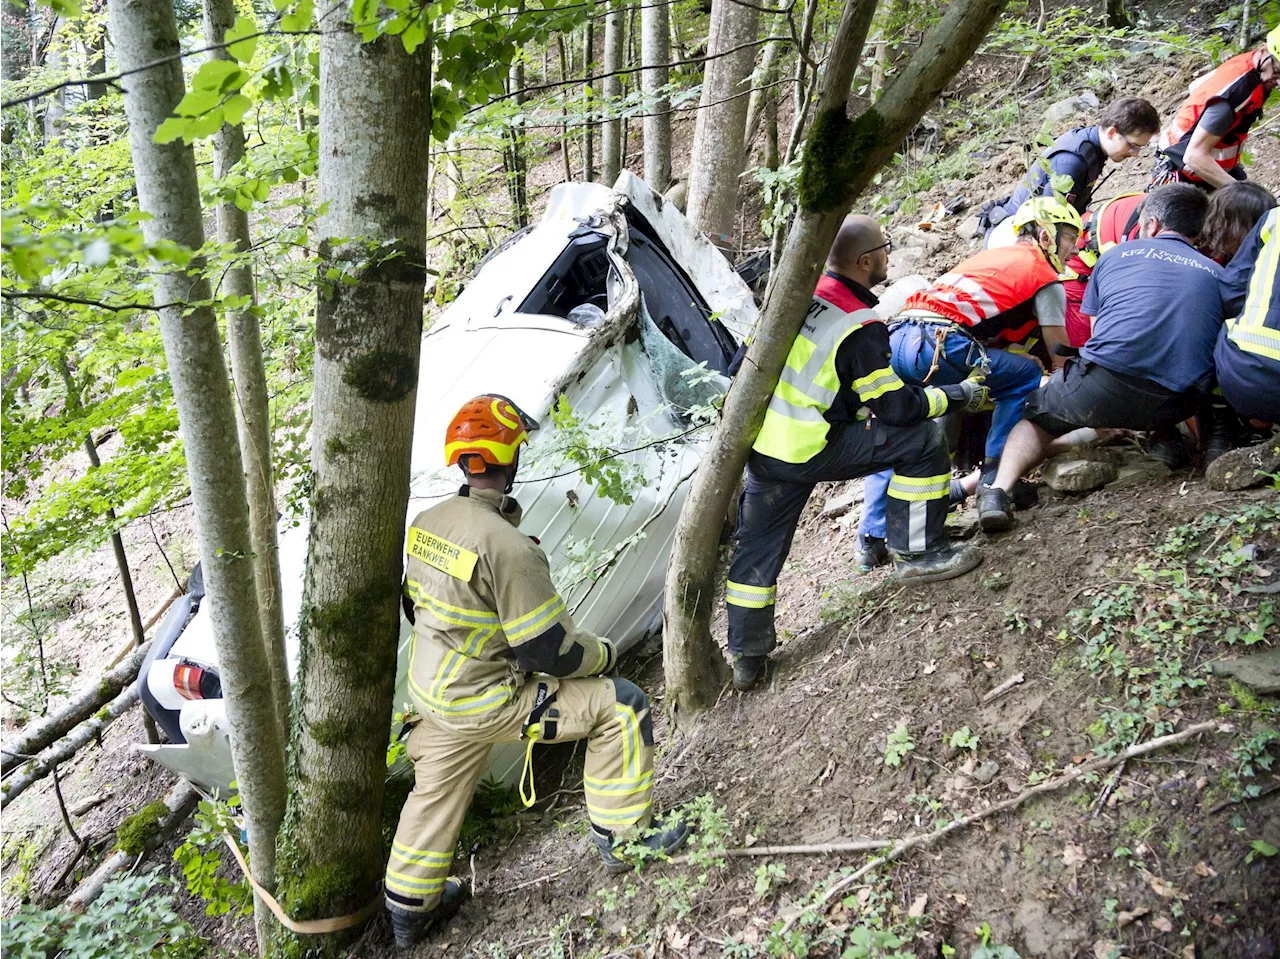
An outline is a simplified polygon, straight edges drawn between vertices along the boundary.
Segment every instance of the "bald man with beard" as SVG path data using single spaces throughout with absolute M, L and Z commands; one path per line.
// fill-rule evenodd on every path
M 899 578 L 905 583 L 937 581 L 959 576 L 978 566 L 981 557 L 974 547 L 952 548 L 944 528 L 950 485 L 949 457 L 942 431 L 933 420 L 951 409 L 975 410 L 982 404 L 984 388 L 970 381 L 945 387 L 907 385 L 893 372 L 887 327 L 873 309 L 878 300 L 869 288 L 885 281 L 890 243 L 873 217 L 851 214 L 842 224 L 748 458 L 746 488 L 739 507 L 738 540 L 727 583 L 728 645 L 733 661 L 733 683 L 740 690 L 750 689 L 765 676 L 768 655 L 775 646 L 774 611 L 777 578 L 790 549 L 797 522 L 815 484 L 843 480 L 892 469 L 887 514 L 887 539 Z

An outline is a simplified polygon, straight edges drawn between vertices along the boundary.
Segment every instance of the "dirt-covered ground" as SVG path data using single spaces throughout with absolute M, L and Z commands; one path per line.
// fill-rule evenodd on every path
M 515 816 L 503 801 L 474 823 L 476 899 L 417 956 L 548 957 L 888 955 L 1005 957 L 1004 945 L 1025 956 L 1272 956 L 1280 945 L 1280 860 L 1265 853 L 1280 844 L 1280 804 L 1262 735 L 1276 724 L 1276 702 L 1207 674 L 1206 663 L 1245 651 L 1245 641 L 1277 642 L 1264 589 L 1280 574 L 1277 492 L 1216 493 L 1192 470 L 1143 487 L 1070 497 L 1046 491 L 1013 532 L 993 542 L 978 534 L 985 564 L 961 581 L 909 590 L 851 569 L 858 506 L 840 517 L 821 515 L 827 499 L 845 489 L 818 488 L 779 584 L 778 627 L 783 641 L 769 686 L 746 696 L 726 691 L 707 716 L 672 730 L 662 710 L 661 660 L 655 640 L 623 665 L 654 696 L 659 746 L 656 797 L 663 809 L 691 802 L 704 830 L 691 862 L 656 866 L 620 879 L 603 873 L 585 832 L 580 755 L 565 750 L 543 771 L 538 808 Z M 889 214 L 894 275 L 938 275 L 977 245 L 956 231 L 975 206 L 1010 186 L 1027 163 L 1023 145 L 1039 128 L 1045 109 L 1065 96 L 1035 63 L 1016 86 L 1017 59 L 983 56 L 964 71 L 915 141 L 916 148 L 860 207 Z M 69 805 L 99 794 L 109 798 L 75 823 L 95 847 L 59 889 L 50 888 L 75 849 L 61 828 L 49 781 L 29 790 L 4 816 L 4 907 L 58 898 L 110 848 L 120 819 L 166 792 L 174 780 L 130 751 L 143 733 L 135 710 L 61 771 Z M 815 909 L 826 885 L 868 861 L 866 852 L 724 858 L 724 849 L 909 837 L 998 803 L 1103 751 L 1217 717 L 1235 728 L 1127 765 L 1108 791 L 1107 775 L 1033 800 L 887 865 Z M 49 656 L 75 659 L 83 676 L 94 676 L 128 638 L 109 551 L 69 560 L 58 573 L 82 582 L 62 607 Z M 145 613 L 173 588 L 157 539 L 181 576 L 195 557 L 188 509 L 135 526 L 125 534 Z M 1102 103 L 1114 95 L 1146 95 L 1167 117 L 1195 71 L 1185 62 L 1136 56 L 1103 64 L 1085 85 Z M 182 911 L 223 950 L 252 946 L 251 924 L 204 916 L 204 903 L 187 898 Z M 1273 121 L 1251 140 L 1253 179 L 1280 190 L 1280 158 Z M 1142 189 L 1151 163 L 1151 150 L 1111 173 L 1096 196 Z M 759 188 L 746 179 L 739 247 L 761 246 Z M 354 956 L 391 955 L 389 931 L 379 919 L 353 948 Z M 963 196 L 971 208 L 924 231 L 915 226 L 923 211 Z M 554 153 L 531 170 L 531 192 L 542 192 L 562 176 Z M 676 122 L 677 173 L 685 164 L 694 126 L 690 112 Z M 171 844 L 137 867 L 175 870 Z M 1017 673 L 1024 681 L 988 704 L 981 697 Z M 969 163 L 939 162 L 980 141 Z M 633 124 L 629 161 L 638 166 L 639 138 Z M 992 104 L 1010 106 L 1000 124 L 991 119 Z M 1063 115 L 1055 133 L 1088 117 Z M 790 104 L 784 99 L 779 127 L 790 128 Z M 16 711 L 5 705 L 6 733 Z

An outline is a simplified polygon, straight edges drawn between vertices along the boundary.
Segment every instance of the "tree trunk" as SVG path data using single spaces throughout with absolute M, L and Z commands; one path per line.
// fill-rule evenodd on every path
M 687 216 L 697 229 L 710 235 L 717 245 L 726 245 L 734 225 L 734 216 L 740 189 L 739 179 L 745 164 L 743 145 L 748 104 L 746 83 L 752 72 L 756 50 L 751 44 L 757 37 L 760 10 L 754 5 L 742 5 L 731 0 L 713 0 L 708 51 L 704 79 L 691 154 Z M 733 48 L 741 48 L 730 54 L 720 55 Z
M 48 94 L 45 98 L 45 110 L 43 120 L 43 142 L 46 147 L 62 136 L 64 118 L 67 111 L 66 101 L 67 87 Z M 56 35 L 66 21 L 60 16 L 55 18 L 51 31 L 51 38 L 44 59 L 44 67 L 55 82 L 63 80 L 69 71 L 65 49 Z
M 766 133 L 766 143 L 764 161 L 765 168 L 771 171 L 777 171 L 780 166 L 779 137 L 777 112 L 778 108 L 778 98 L 775 90 L 772 95 L 767 99 L 764 110 L 764 121 Z
M 320 294 L 317 309 L 312 461 L 314 479 L 307 572 L 299 627 L 302 651 L 290 757 L 295 773 L 281 846 L 284 906 L 296 920 L 337 916 L 365 906 L 376 893 L 384 866 L 381 811 L 400 626 L 400 588 L 416 391 L 423 320 L 426 221 L 419 190 L 426 179 L 431 109 L 430 40 L 409 55 L 394 35 L 363 44 L 347 23 L 333 23 L 320 39 L 320 203 L 325 210 L 318 223 Z M 324 280 L 331 269 L 357 277 L 353 286 Z M 370 245 L 382 254 L 369 263 Z
M 253 268 L 246 263 L 227 270 L 222 284 L 228 295 L 248 298 L 250 307 L 226 312 L 226 333 L 235 393 L 235 410 L 249 512 L 258 609 L 270 667 L 270 678 L 282 744 L 288 729 L 291 692 L 286 656 L 277 534 L 277 515 L 269 400 L 259 322 L 252 308 L 257 303 Z M 217 208 L 218 240 L 241 254 L 251 250 L 248 214 L 228 200 Z M 243 126 L 226 124 L 213 138 L 214 177 L 225 177 L 240 162 L 246 152 Z M 237 17 L 233 0 L 204 0 L 204 32 L 207 45 L 220 44 Z M 210 51 L 212 59 L 232 59 L 225 49 Z
M 709 628 L 715 586 L 719 532 L 731 497 L 838 228 L 846 212 L 950 80 L 967 61 L 999 15 L 1008 0 L 954 0 L 880 101 L 854 120 L 847 119 L 846 100 L 877 0 L 859 0 L 846 6 L 830 55 L 798 184 L 799 210 L 743 365 L 726 398 L 719 427 L 694 479 L 676 530 L 664 601 L 664 655 L 668 701 L 676 711 L 703 708 L 717 695 L 715 665 L 720 655 Z
M 582 135 L 583 171 L 583 182 L 592 182 L 595 178 L 594 149 L 594 133 L 592 119 L 592 97 L 590 80 L 583 86 L 583 111 L 584 119 Z M 584 52 L 583 75 L 589 77 L 592 73 L 594 62 L 594 30 L 592 21 L 588 20 L 584 26 Z
M 557 33 L 556 40 L 559 58 L 560 79 L 561 83 L 559 99 L 560 110 L 562 118 L 561 122 L 560 141 L 564 177 L 565 183 L 573 180 L 570 153 L 571 141 L 568 122 L 568 90 L 567 81 L 571 71 L 571 67 L 563 33 Z
M 773 40 L 766 45 L 758 72 L 758 77 L 750 96 L 745 127 L 743 148 L 744 152 L 744 161 L 749 159 L 767 104 L 776 98 L 776 89 L 772 86 L 776 83 L 781 67 L 783 40 Z
M 601 169 L 601 182 L 612 187 L 623 167 L 622 155 L 621 78 L 616 72 L 623 68 L 626 9 L 623 0 L 608 0 L 608 13 L 606 17 L 602 84 L 605 120 L 603 124 L 601 143 L 602 160 Z
M 798 51 L 793 92 L 793 115 L 798 118 L 805 109 L 812 92 L 809 83 L 807 58 L 811 56 L 814 23 L 819 4 L 817 0 L 808 0 L 805 6 L 803 23 Z M 793 154 L 793 148 L 788 145 L 788 155 Z
M 186 455 L 207 595 L 231 737 L 231 746 L 255 876 L 267 890 L 275 885 L 275 838 L 284 805 L 284 757 L 256 598 L 253 564 L 247 560 L 253 550 L 233 404 L 215 316 L 208 306 L 173 307 L 160 311 L 159 322 Z M 173 4 L 165 0 L 109 0 L 110 26 L 119 69 L 136 70 L 163 56 L 174 60 L 135 73 L 126 78 L 124 98 L 139 206 L 151 217 L 142 224 L 148 243 L 168 241 L 195 251 L 204 243 L 194 151 L 178 142 L 156 144 L 153 134 L 182 97 L 184 87 Z M 154 294 L 160 302 L 205 301 L 211 296 L 197 260 L 187 269 L 158 274 Z
M 126 611 L 134 646 L 139 647 L 144 644 L 145 633 L 127 557 L 119 529 L 109 535 L 113 554 L 125 599 Z M 78 411 L 82 409 L 81 390 L 76 383 L 66 356 L 57 357 L 56 364 L 66 390 L 65 404 L 69 410 Z M 98 469 L 102 464 L 91 432 L 87 432 L 82 443 L 92 470 Z M 143 724 L 148 743 L 157 744 L 160 740 L 154 719 L 144 710 Z M 111 525 L 115 526 L 116 512 L 109 506 L 106 510 L 106 518 Z
M 671 127 L 670 102 L 666 90 L 669 79 L 668 63 L 670 59 L 669 29 L 670 9 L 666 3 L 642 0 L 641 19 L 641 63 L 644 68 L 641 75 L 641 84 L 644 95 L 643 142 L 643 168 L 645 179 L 653 190 L 663 194 L 671 183 Z
M 1124 0 L 1106 0 L 1105 6 L 1108 27 L 1112 29 L 1123 29 L 1130 26 L 1130 19 L 1127 12 Z M 1247 0 L 1244 9 L 1248 10 Z

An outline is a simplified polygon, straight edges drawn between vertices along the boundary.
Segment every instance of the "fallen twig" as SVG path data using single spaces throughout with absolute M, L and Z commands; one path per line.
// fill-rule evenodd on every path
M 903 839 L 882 855 L 874 859 L 830 887 L 814 908 L 821 912 L 833 898 L 871 871 L 888 862 L 897 859 L 913 848 L 932 844 L 953 832 L 1019 806 L 1026 801 L 1039 795 L 1061 789 L 1090 773 L 1114 767 L 1133 759 L 1164 748 L 1182 743 L 1202 733 L 1211 731 L 1226 732 L 1235 731 L 1231 724 L 1208 721 L 1191 726 L 1182 731 L 1132 746 L 1120 754 L 1080 765 L 1055 779 L 1030 787 L 1017 795 L 972 815 L 960 818 L 933 832 Z M 784 937 L 804 912 L 787 920 L 779 933 Z
M 1233 805 L 1250 800 L 1259 799 L 1267 795 L 1280 789 L 1280 780 L 1276 780 L 1261 789 L 1256 796 L 1240 796 L 1223 800 L 1206 810 L 1210 814 L 1214 814 Z
M 502 895 L 547 882 L 553 881 L 571 871 L 572 867 L 567 867 L 558 871 L 497 890 L 493 891 L 493 895 Z
M 877 850 L 890 847 L 894 844 L 893 840 L 881 839 L 861 839 L 842 842 L 821 844 L 803 845 L 752 846 L 725 850 L 723 855 L 730 858 L 765 856 L 798 855 L 818 855 Z M 690 856 L 686 854 L 669 859 L 670 864 L 683 864 L 690 861 Z
M 76 865 L 88 850 L 90 846 L 89 840 L 81 837 L 75 850 L 49 889 L 49 892 L 56 891 L 71 874 Z
M 1012 689 L 1016 686 L 1023 683 L 1026 676 L 1022 673 L 1017 673 L 995 687 L 982 696 L 980 700 L 980 704 L 986 704 L 1001 696 Z

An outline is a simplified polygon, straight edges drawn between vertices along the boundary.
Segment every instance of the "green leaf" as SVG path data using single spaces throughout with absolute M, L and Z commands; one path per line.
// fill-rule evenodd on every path
M 222 94 L 218 91 L 206 89 L 195 89 L 185 94 L 174 109 L 175 116 L 184 117 L 196 117 L 201 116 L 218 106 L 222 98 Z
M 1251 848 L 1256 852 L 1265 857 L 1273 857 L 1280 853 L 1280 849 L 1265 840 L 1258 839 L 1252 841 Z
M 237 93 L 230 96 L 222 107 L 225 122 L 232 125 L 239 125 L 242 121 L 245 114 L 252 106 L 252 101 L 245 95 Z
M 183 137 L 191 123 L 190 119 L 181 117 L 169 117 L 158 127 L 153 137 L 154 143 L 165 144 Z
M 192 78 L 191 85 L 192 90 L 206 90 L 221 94 L 236 89 L 249 77 L 235 62 L 226 60 L 210 60 L 201 65 Z M 240 74 L 245 78 L 235 82 Z
M 314 10 L 314 0 L 299 0 L 293 14 L 284 15 L 281 20 L 281 29 L 286 32 L 294 32 L 306 30 L 311 26 Z
M 405 29 L 401 37 L 406 53 L 412 55 L 419 46 L 427 39 L 427 19 L 423 16 L 417 16 Z
M 258 32 L 257 25 L 252 17 L 242 15 L 238 17 L 233 27 L 226 32 L 224 39 L 228 44 L 227 52 L 238 61 L 246 64 L 252 61 L 257 47 L 258 38 L 254 36 L 249 39 L 238 42 L 231 42 Z

